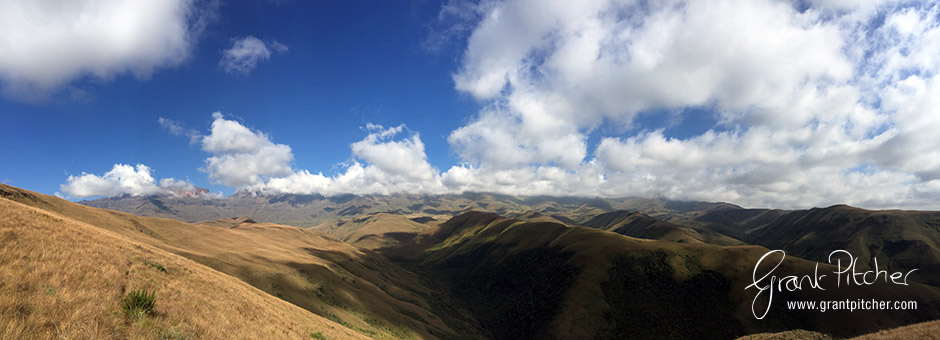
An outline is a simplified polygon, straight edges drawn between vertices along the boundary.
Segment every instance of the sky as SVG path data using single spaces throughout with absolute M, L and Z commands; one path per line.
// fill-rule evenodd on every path
M 174 194 L 200 186 L 218 197 L 241 191 L 257 194 L 362 194 L 491 192 L 514 195 L 641 197 L 730 202 L 747 207 L 805 208 L 843 203 L 867 208 L 940 209 L 940 3 L 884 0 L 732 1 L 528 0 L 482 1 L 228 1 L 178 0 L 154 1 L 0 1 L 0 182 L 74 200 L 123 195 Z

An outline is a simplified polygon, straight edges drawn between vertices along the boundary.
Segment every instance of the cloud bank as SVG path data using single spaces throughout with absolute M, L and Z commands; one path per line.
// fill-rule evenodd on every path
M 215 183 L 258 194 L 357 194 L 491 192 L 519 195 L 640 196 L 688 200 L 726 201 L 752 207 L 800 208 L 845 203 L 870 208 L 940 208 L 940 129 L 940 4 L 896 1 L 841 2 L 817 1 L 797 4 L 783 0 L 658 2 L 615 0 L 557 1 L 508 0 L 477 3 L 452 2 L 442 10 L 440 21 L 455 18 L 457 26 L 430 38 L 428 44 L 447 46 L 446 38 L 467 36 L 458 68 L 453 74 L 455 89 L 478 100 L 482 109 L 448 135 L 447 142 L 461 161 L 443 171 L 430 164 L 419 134 L 402 126 L 366 125 L 365 138 L 350 145 L 350 157 L 333 175 L 294 167 L 291 147 L 216 113 L 210 134 L 200 138 L 202 149 L 209 153 L 204 170 Z M 466 15 L 453 15 L 455 9 L 471 11 Z M 260 58 L 243 64 L 254 66 Z
M 80 198 L 102 196 L 120 196 L 125 194 L 135 196 L 158 195 L 177 195 L 183 192 L 196 192 L 195 186 L 187 181 L 170 178 L 161 179 L 159 183 L 152 177 L 150 167 L 138 163 L 136 167 L 124 164 L 114 164 L 113 168 L 101 176 L 84 173 L 78 176 L 69 176 L 64 184 L 60 186 L 60 191 L 69 197 Z
M 842 203 L 873 207 L 933 207 L 940 187 L 937 156 L 940 134 L 927 132 L 940 128 L 937 73 L 940 62 L 940 33 L 937 4 L 897 2 L 812 2 L 807 9 L 785 1 L 671 1 L 663 2 L 607 1 L 550 2 L 521 0 L 478 4 L 485 13 L 468 39 L 459 70 L 453 76 L 456 89 L 471 95 L 486 106 L 468 123 L 449 134 L 450 145 L 468 163 L 445 172 L 445 182 L 469 190 L 559 194 L 663 196 L 667 198 L 728 201 L 750 206 L 798 207 Z M 637 117 L 671 115 L 685 120 L 704 114 L 713 124 L 689 136 L 673 137 L 667 125 L 640 124 Z M 596 135 L 596 145 L 587 141 Z
M 124 73 L 131 73 L 139 79 L 148 79 L 157 69 L 177 66 L 189 56 L 191 47 L 211 16 L 204 8 L 197 8 L 193 0 L 144 1 L 125 0 L 110 1 L 77 0 L 60 2 L 34 1 L 0 1 L 0 57 L 0 90 L 5 97 L 25 101 L 43 100 L 75 80 L 88 77 L 106 81 Z

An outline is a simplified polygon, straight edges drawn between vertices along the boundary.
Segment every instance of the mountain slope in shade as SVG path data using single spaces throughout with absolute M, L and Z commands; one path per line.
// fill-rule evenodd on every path
M 478 327 L 471 318 L 465 318 L 462 311 L 448 304 L 448 296 L 425 286 L 421 278 L 403 269 L 376 253 L 361 250 L 328 235 L 295 227 L 265 223 L 251 223 L 244 219 L 230 219 L 202 224 L 189 224 L 170 219 L 142 217 L 80 205 L 51 196 L 42 195 L 8 186 L 0 186 L 0 196 L 63 215 L 188 258 L 240 279 L 270 294 L 373 338 L 452 338 L 465 334 L 472 338 Z
M 753 295 L 743 288 L 749 283 L 754 264 L 768 249 L 754 246 L 723 246 L 643 240 L 596 229 L 543 222 L 525 222 L 488 213 L 471 212 L 462 214 L 419 235 L 403 247 L 383 250 L 388 257 L 448 282 L 455 295 L 468 306 L 493 339 L 542 338 L 700 338 L 730 339 L 747 334 L 803 328 L 842 336 L 856 335 L 884 328 L 940 318 L 940 292 L 937 288 L 918 284 L 901 287 L 880 284 L 822 292 L 804 291 L 777 295 L 777 299 L 846 299 L 861 296 L 880 299 L 913 299 L 922 303 L 917 311 L 892 312 L 874 311 L 867 313 L 790 311 L 780 302 L 774 303 L 767 319 L 755 321 L 750 309 Z M 781 276 L 813 272 L 815 263 L 789 256 L 778 270 Z M 820 265 L 820 271 L 833 271 L 832 266 Z
M 582 224 L 584 226 L 606 230 L 633 237 L 683 243 L 704 243 L 720 245 L 743 245 L 743 242 L 706 228 L 696 228 L 683 226 L 659 220 L 641 212 L 616 211 L 601 214 Z
M 912 276 L 922 281 L 936 286 L 940 285 L 940 212 L 887 210 L 879 211 L 866 210 L 843 205 L 785 212 L 773 210 L 721 211 L 709 213 L 696 219 L 722 228 L 739 230 L 745 242 L 761 245 L 774 249 L 783 249 L 797 256 L 818 261 L 825 261 L 832 250 L 845 249 L 859 257 L 859 267 L 867 269 L 873 265 L 872 258 L 877 258 L 880 268 L 889 267 L 896 270 L 919 269 Z
M 330 339 L 353 339 L 365 337 L 338 324 L 269 295 L 234 278 L 149 244 L 49 211 L 0 198 L 0 306 L 0 339 L 54 339 L 77 338 L 114 339 L 196 338 L 203 339 L 262 338 L 307 339 L 316 332 Z M 144 288 L 155 291 L 155 313 L 139 321 L 131 321 L 122 311 L 121 300 L 126 292 Z M 11 187 L 0 187 L 7 194 Z

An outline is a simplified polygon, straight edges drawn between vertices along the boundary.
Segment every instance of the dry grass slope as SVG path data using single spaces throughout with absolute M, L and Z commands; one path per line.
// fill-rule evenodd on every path
M 69 339 L 73 338 L 120 339 L 265 339 L 309 339 L 312 332 L 319 332 L 328 339 L 352 339 L 364 337 L 335 323 L 271 296 L 236 279 L 182 257 L 66 216 L 0 198 L 0 339 Z M 136 320 L 129 319 L 121 309 L 121 301 L 126 292 L 144 288 L 156 291 L 155 314 Z M 157 270 L 157 264 L 166 270 Z
M 940 339 L 940 320 L 910 325 L 889 330 L 882 331 L 853 338 L 852 340 L 903 340 L 912 339 L 935 340 Z
M 475 326 L 459 317 L 450 317 L 446 314 L 460 315 L 448 306 L 442 293 L 425 287 L 420 278 L 390 262 L 380 255 L 359 249 L 328 235 L 296 227 L 264 223 L 242 223 L 248 220 L 230 219 L 203 224 L 191 224 L 164 218 L 140 217 L 125 213 L 84 206 L 54 197 L 0 184 L 0 196 L 54 212 L 125 236 L 135 241 L 153 246 L 190 259 L 237 278 L 268 293 L 372 338 L 385 339 L 416 338 L 450 338 L 466 332 L 452 328 L 472 330 Z

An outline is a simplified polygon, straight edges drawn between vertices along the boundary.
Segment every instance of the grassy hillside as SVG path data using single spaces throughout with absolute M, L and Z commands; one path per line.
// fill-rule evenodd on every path
M 755 263 L 768 249 L 754 246 L 723 246 L 642 240 L 596 229 L 510 219 L 493 214 L 472 212 L 463 214 L 424 233 L 402 248 L 385 250 L 389 257 L 449 282 L 454 294 L 471 309 L 491 337 L 499 339 L 535 338 L 707 338 L 726 339 L 754 333 L 802 328 L 842 336 L 855 335 L 890 327 L 940 318 L 940 293 L 936 288 L 917 284 L 902 288 L 880 285 L 817 292 L 807 291 L 779 295 L 767 319 L 757 321 L 750 313 L 753 291 L 745 291 Z M 871 311 L 866 313 L 789 311 L 779 299 L 807 300 L 846 299 L 859 296 L 884 299 L 914 299 L 922 304 L 916 312 L 885 312 Z M 779 270 L 781 276 L 813 272 L 815 263 L 788 256 Z M 835 269 L 820 265 L 821 271 Z
M 151 245 L 56 213 L 0 198 L 0 339 L 207 339 L 260 338 L 309 339 L 313 333 L 331 339 L 366 338 L 338 324 L 269 295 L 237 279 Z M 139 318 L 126 315 L 122 307 L 122 300 L 126 294 L 139 289 L 146 289 L 155 293 L 154 311 Z M 3 187 L 5 194 L 10 192 L 10 187 Z
M 359 249 L 328 235 L 295 227 L 263 223 L 237 223 L 233 220 L 202 224 L 189 224 L 170 219 L 143 217 L 84 206 L 53 197 L 6 186 L 0 186 L 0 196 L 63 215 L 191 259 L 242 280 L 268 293 L 371 337 L 391 339 L 406 338 L 452 338 L 462 334 L 474 335 L 477 327 L 473 319 L 463 317 L 463 312 L 449 304 L 447 296 L 437 290 L 426 287 L 421 278 L 390 262 L 380 255 Z
M 940 286 L 940 212 L 887 210 L 873 211 L 840 205 L 830 207 L 786 212 L 773 210 L 726 211 L 713 212 L 702 216 L 698 220 L 741 231 L 744 242 L 761 245 L 774 249 L 782 249 L 801 257 L 818 261 L 825 261 L 832 250 L 845 249 L 860 258 L 858 267 L 867 269 L 873 264 L 872 259 L 877 257 L 881 268 L 888 267 L 895 270 L 919 269 L 912 277 L 935 286 Z
M 881 331 L 853 338 L 850 340 L 899 340 L 914 339 L 933 340 L 940 339 L 940 320 L 911 325 L 888 330 Z
M 683 226 L 659 220 L 641 212 L 616 211 L 601 214 L 582 224 L 584 226 L 606 230 L 633 237 L 683 243 L 704 243 L 720 245 L 741 245 L 745 243 L 710 229 Z
M 346 218 L 328 221 L 309 228 L 338 238 L 350 244 L 360 248 L 375 250 L 375 249 L 397 247 L 402 242 L 410 239 L 419 233 L 425 231 L 433 224 L 440 223 L 434 217 L 426 216 L 391 214 L 387 213 L 374 213 L 354 218 Z

